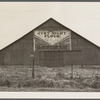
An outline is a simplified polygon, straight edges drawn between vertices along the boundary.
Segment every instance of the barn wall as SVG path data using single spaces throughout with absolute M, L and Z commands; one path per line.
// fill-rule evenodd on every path
M 5 48 L 0 52 L 3 54 L 4 54 L 3 61 L 2 65 L 3 64 L 10 65 L 28 65 L 32 64 L 32 58 L 30 58 L 30 54 L 32 51 L 32 45 L 33 39 L 32 41 L 33 35 L 32 36 L 33 32 L 31 31 L 30 33 L 17 41 Z
M 79 51 L 75 50 L 76 51 L 68 52 L 64 52 L 64 66 L 67 65 L 74 65 L 72 64 L 77 65 L 78 65 L 82 64 L 82 60 L 81 53 L 83 52 Z
M 75 57 L 74 61 L 75 61 L 77 57 L 78 61 L 77 60 L 78 64 L 100 64 L 100 48 L 95 45 L 82 37 L 78 35 L 73 32 L 71 35 L 72 41 L 72 50 L 81 50 L 81 52 L 80 53 L 76 52 L 79 54 L 74 55 L 74 52 L 73 55 L 74 59 Z
M 72 52 L 63 52 L 64 54 L 64 65 L 77 64 L 75 65 L 80 64 L 100 64 L 100 51 L 99 47 L 96 46 L 82 37 L 74 33 L 71 33 L 71 36 Z M 31 65 L 32 63 L 32 58 L 30 58 L 30 53 L 31 53 L 33 49 L 32 50 L 33 36 L 33 32 L 31 32 L 25 36 L 12 44 L 4 49 L 0 51 L 0 65 L 4 65 L 2 64 L 9 65 Z M 35 65 L 39 65 L 40 63 L 39 58 L 40 56 L 39 51 L 36 51 L 35 54 Z
M 0 52 L 0 65 L 3 65 L 4 63 L 4 54 Z
M 64 65 L 69 65 L 74 64 L 78 65 L 79 64 L 100 64 L 100 48 L 90 42 L 84 38 L 80 36 L 72 31 L 71 35 L 71 39 L 72 51 L 70 52 L 66 51 L 59 53 L 59 55 L 61 54 L 63 53 Z M 9 65 L 32 65 L 32 58 L 30 58 L 30 53 L 32 53 L 33 49 L 33 31 L 32 31 L 30 32 L 26 35 L 20 39 L 8 46 L 0 51 L 0 65 L 4 65 L 2 64 Z M 34 31 L 37 30 L 58 30 L 56 31 L 61 30 L 69 30 L 62 25 L 53 20 L 50 20 L 48 21 L 43 24 L 42 24 L 34 30 Z M 35 51 L 35 65 L 40 65 L 40 53 L 39 51 Z M 43 43 L 43 41 L 36 40 L 36 45 L 39 44 Z M 52 55 L 55 56 L 52 54 L 51 56 L 50 53 L 49 52 L 49 57 L 52 56 Z M 57 56 L 57 54 L 55 58 L 61 58 Z

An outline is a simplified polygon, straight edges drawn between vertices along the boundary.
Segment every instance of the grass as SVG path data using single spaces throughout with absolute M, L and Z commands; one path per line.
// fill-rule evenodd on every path
M 32 70 L 31 66 L 0 66 L 0 91 L 72 91 L 70 92 L 79 91 L 100 91 L 100 67 L 98 66 L 83 66 L 85 67 L 78 66 L 74 66 L 73 79 L 71 79 L 71 71 L 70 66 L 60 67 L 35 67 L 35 79 L 31 78 L 32 74 Z

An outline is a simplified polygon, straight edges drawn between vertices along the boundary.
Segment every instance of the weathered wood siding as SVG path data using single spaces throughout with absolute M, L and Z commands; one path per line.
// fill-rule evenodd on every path
M 33 41 L 32 40 L 33 36 L 33 32 L 31 30 L 31 32 L 27 34 L 27 35 L 22 38 L 18 40 L 12 44 L 8 46 L 2 50 L 1 49 L 1 54 L 4 54 L 3 61 L 3 64 L 10 65 L 28 65 L 32 64 L 32 58 L 30 58 L 30 54 L 32 51 L 32 45 Z M 0 60 L 1 61 L 2 63 L 2 60 Z M 1 56 L 0 58 L 1 59 Z
M 64 53 L 64 66 L 67 65 L 74 65 L 72 64 L 77 65 L 78 65 L 82 64 L 81 53 L 81 51 L 79 50 L 74 50 L 76 51 L 72 51 L 68 52 L 69 51 L 65 52 Z
M 64 65 L 64 60 L 63 55 L 64 53 L 63 52 L 55 51 L 41 51 L 39 52 L 40 54 L 39 62 L 40 60 L 39 64 L 40 62 L 40 66 L 44 66 L 53 67 L 60 67 Z
M 57 54 L 55 51 L 49 52 L 51 51 L 45 52 L 39 51 L 35 51 L 35 65 L 41 65 L 41 64 L 46 66 L 47 65 L 54 66 L 52 65 L 58 66 L 60 64 L 65 66 L 66 65 L 70 65 L 75 64 L 73 65 L 87 64 L 91 65 L 91 64 L 95 65 L 100 64 L 100 48 L 87 40 L 79 35 L 70 30 L 71 32 L 71 45 L 72 50 L 66 51 L 57 51 Z M 30 58 L 30 53 L 34 52 L 33 51 L 33 32 L 34 31 L 29 32 L 29 33 L 18 40 L 5 48 L 0 51 L 0 65 L 32 65 L 32 58 Z M 37 30 L 69 30 L 69 29 L 60 24 L 53 20 L 50 20 L 42 24 L 33 31 Z M 39 44 L 43 43 L 43 41 L 36 40 L 36 47 L 38 43 Z M 45 63 L 44 61 L 45 58 Z M 43 57 L 42 55 L 43 53 Z M 63 61 L 63 65 L 62 63 Z
M 0 52 L 0 65 L 3 65 L 4 63 L 4 54 Z
M 79 54 L 78 51 L 75 55 L 73 52 L 72 57 L 76 58 L 74 60 L 74 62 L 77 58 L 77 61 L 78 59 L 77 64 L 95 64 L 93 65 L 98 64 L 100 64 L 100 48 L 92 43 L 86 39 L 78 35 L 73 32 L 72 32 L 71 36 L 72 40 L 72 50 L 81 50 L 81 51 Z

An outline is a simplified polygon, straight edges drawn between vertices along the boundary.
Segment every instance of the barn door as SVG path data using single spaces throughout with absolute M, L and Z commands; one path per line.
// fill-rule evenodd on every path
M 39 54 L 40 57 L 39 58 L 40 66 L 51 67 L 58 67 L 56 66 L 62 67 L 64 64 L 64 57 L 63 52 L 55 51 L 40 51 Z

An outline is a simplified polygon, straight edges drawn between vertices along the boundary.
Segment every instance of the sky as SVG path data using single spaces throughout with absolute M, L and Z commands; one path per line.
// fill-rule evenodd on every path
M 80 35 L 84 37 L 100 47 L 100 2 L 0 2 L 0 49 L 1 49 L 12 43 L 26 34 L 30 31 L 38 26 L 50 18 L 53 18 L 65 26 L 71 29 Z

